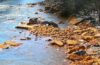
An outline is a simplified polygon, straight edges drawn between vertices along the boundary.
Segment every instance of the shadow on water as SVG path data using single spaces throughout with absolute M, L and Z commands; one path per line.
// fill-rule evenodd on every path
M 45 40 L 48 38 L 38 38 L 37 42 L 36 40 L 35 42 L 35 36 L 33 35 L 29 36 L 29 32 L 28 31 L 15 29 L 15 26 L 19 24 L 19 22 L 24 21 L 28 21 L 28 17 L 41 17 L 47 19 L 45 20 L 56 21 L 62 20 L 61 19 L 51 14 L 46 14 L 42 12 L 39 12 L 38 9 L 44 9 L 44 7 L 42 6 L 36 5 L 36 6 L 31 8 L 26 5 L 27 3 L 31 3 L 31 2 L 33 3 L 38 2 L 43 0 L 0 0 L 0 43 L 2 43 L 7 40 L 12 40 L 23 43 L 23 45 L 19 47 L 15 48 L 6 49 L 2 50 L 0 48 L 0 64 L 3 65 L 65 65 L 68 63 L 64 64 L 63 63 L 64 61 L 63 60 L 65 59 L 65 55 L 62 51 L 58 51 L 55 49 L 58 49 L 51 46 L 49 46 L 47 41 Z M 25 37 L 30 37 L 33 39 L 31 40 L 22 41 L 19 39 Z M 33 13 L 37 12 L 40 14 L 35 14 Z M 21 33 L 18 32 L 23 32 Z

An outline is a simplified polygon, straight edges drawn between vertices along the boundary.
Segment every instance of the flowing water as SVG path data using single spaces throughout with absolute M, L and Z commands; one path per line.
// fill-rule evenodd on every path
M 21 46 L 14 48 L 4 49 L 0 49 L 0 65 L 66 65 L 65 61 L 64 60 L 66 56 L 62 50 L 57 51 L 58 48 L 57 47 L 53 47 L 47 44 L 49 43 L 45 40 L 48 38 L 38 38 L 37 42 L 35 39 L 35 36 L 33 35 L 29 35 L 29 32 L 25 30 L 23 30 L 15 29 L 15 25 L 16 27 L 20 22 L 25 21 L 27 22 L 29 17 L 31 18 L 32 17 L 41 17 L 51 21 L 56 21 L 61 20 L 61 19 L 54 15 L 50 14 L 46 14 L 42 12 L 39 12 L 38 9 L 44 9 L 44 7 L 39 5 L 35 5 L 34 7 L 29 7 L 28 8 L 27 3 L 34 3 L 42 1 L 43 0 L 0 0 L 0 43 L 2 43 L 8 40 L 12 40 L 23 43 Z M 31 37 L 32 39 L 33 40 L 29 40 L 23 41 L 19 39 L 24 37 Z M 33 13 L 37 12 L 40 14 L 35 14 Z M 64 24 L 60 26 L 62 27 L 66 26 L 64 25 Z

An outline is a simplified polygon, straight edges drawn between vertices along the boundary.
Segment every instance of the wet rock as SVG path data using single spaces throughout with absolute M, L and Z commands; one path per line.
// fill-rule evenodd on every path
M 7 45 L 15 47 L 19 46 L 23 43 L 19 43 L 12 41 L 7 41 L 3 43 L 6 45 Z
M 36 3 L 28 3 L 28 5 L 27 3 L 28 7 L 33 7 L 38 4 Z
M 33 26 L 25 25 L 19 25 L 17 26 L 16 27 L 16 28 L 21 29 L 23 29 L 28 30 L 33 28 Z
M 5 44 L 0 44 L 0 48 L 2 49 L 6 49 L 10 47 L 9 46 Z
M 35 14 L 40 14 L 37 12 L 35 12 Z
M 96 45 L 93 46 L 95 47 L 100 47 L 99 43 L 98 45 L 97 43 Z
M 46 6 L 45 9 L 47 11 L 51 10 L 49 9 L 51 8 Z
M 40 23 L 43 25 L 46 25 L 55 27 L 59 27 L 58 26 L 56 23 L 52 22 L 45 21 Z
M 31 38 L 29 37 L 24 37 L 26 38 L 22 38 L 19 40 L 31 40 Z
M 29 18 L 29 23 L 27 25 L 39 24 L 38 23 L 38 18 L 31 18 L 30 20 Z
M 59 24 L 64 24 L 66 22 L 62 21 L 59 21 Z
M 80 51 L 76 51 L 75 54 L 80 55 L 85 55 L 86 53 L 87 52 L 82 50 Z
M 68 52 L 69 54 L 75 52 L 79 51 L 80 50 L 85 50 L 86 49 L 85 46 L 68 46 L 68 50 L 70 50 Z
M 84 58 L 84 56 L 80 56 L 76 54 L 69 54 L 69 56 L 67 58 L 73 61 L 78 60 L 83 60 Z
M 71 65 L 93 65 L 94 61 L 95 60 L 83 60 L 81 61 L 76 61 L 70 64 Z
M 48 39 L 47 41 L 52 41 L 52 39 Z
M 27 22 L 21 22 L 21 24 L 27 24 Z
M 41 9 L 37 9 L 40 11 L 38 12 L 43 12 L 45 10 Z
M 40 5 L 45 5 L 45 2 L 43 1 L 36 3 Z
M 31 18 L 30 20 L 29 18 L 29 23 L 27 23 L 27 25 L 31 25 L 38 24 L 50 26 L 57 27 L 59 26 L 55 23 L 51 21 L 46 21 L 41 19 L 43 18 Z

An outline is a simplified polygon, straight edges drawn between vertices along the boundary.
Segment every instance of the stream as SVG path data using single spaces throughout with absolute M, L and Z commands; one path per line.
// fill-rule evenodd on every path
M 34 3 L 39 2 L 44 0 L 0 0 L 0 43 L 2 43 L 8 40 L 12 40 L 23 43 L 21 46 L 13 48 L 5 49 L 0 49 L 0 65 L 67 65 L 67 61 L 66 63 L 64 59 L 65 59 L 66 55 L 62 49 L 58 50 L 60 49 L 57 47 L 50 46 L 48 41 L 45 40 L 49 39 L 44 37 L 38 38 L 37 42 L 35 39 L 35 36 L 34 35 L 30 35 L 29 31 L 17 29 L 15 28 L 19 23 L 25 21 L 23 22 L 28 22 L 29 18 L 36 17 L 41 17 L 47 19 L 45 20 L 54 21 L 58 21 L 63 19 L 61 18 L 60 18 L 54 15 L 49 13 L 39 12 L 38 9 L 44 9 L 44 6 L 36 5 L 33 7 L 28 7 L 27 3 Z M 25 37 L 29 37 L 32 39 L 30 40 L 21 40 L 19 39 L 23 38 Z M 66 25 L 65 24 L 61 24 L 58 26 L 62 27 L 66 27 Z M 37 12 L 40 14 L 35 14 L 35 12 Z

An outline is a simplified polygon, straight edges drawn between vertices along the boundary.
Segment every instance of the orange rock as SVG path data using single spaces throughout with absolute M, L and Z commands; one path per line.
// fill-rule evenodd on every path
M 71 61 L 82 60 L 84 59 L 84 56 L 80 56 L 76 54 L 72 54 L 74 53 L 70 54 L 69 53 L 68 59 L 73 60 Z
M 94 59 L 90 56 L 85 56 L 84 59 L 84 61 L 92 60 Z
M 18 43 L 13 41 L 7 41 L 3 43 L 10 46 L 14 46 L 14 47 L 22 45 L 20 44 L 22 43 Z
M 16 26 L 16 28 L 21 29 L 26 29 L 26 30 L 34 28 L 32 27 L 34 26 L 26 25 L 25 24 L 23 25 Z
M 96 58 L 96 63 L 99 65 L 100 65 L 100 58 L 98 58 L 97 60 Z
M 63 46 L 65 44 L 61 41 L 59 40 L 55 40 L 50 43 L 53 45 Z
M 71 65 L 93 65 L 94 61 L 92 60 L 85 61 L 83 60 L 81 61 L 77 61 L 70 64 Z
M 91 40 L 95 37 L 91 36 L 83 36 L 83 39 L 87 41 L 90 40 Z
M 95 32 L 99 31 L 95 28 L 92 27 L 88 28 L 88 29 L 94 32 Z
M 94 37 L 99 38 L 100 38 L 100 33 L 97 34 L 96 33 Z
M 82 36 L 85 36 L 88 32 L 84 32 L 80 35 Z
M 81 30 L 77 30 L 73 31 L 75 33 L 79 33 L 83 31 Z
M 83 50 L 87 49 L 83 46 L 71 46 L 69 49 L 68 47 L 69 51 L 68 53 L 70 53 L 74 52 L 78 50 Z
M 70 18 L 69 16 L 68 22 L 73 25 L 74 25 L 80 22 L 77 18 L 76 16 L 71 16 Z
M 8 46 L 4 44 L 0 44 L 0 48 L 1 48 L 3 49 L 8 48 Z
M 66 43 L 70 45 L 74 45 L 80 43 L 76 40 L 67 40 Z
M 93 39 L 89 41 L 89 43 L 94 45 L 99 43 L 100 42 L 96 39 Z

